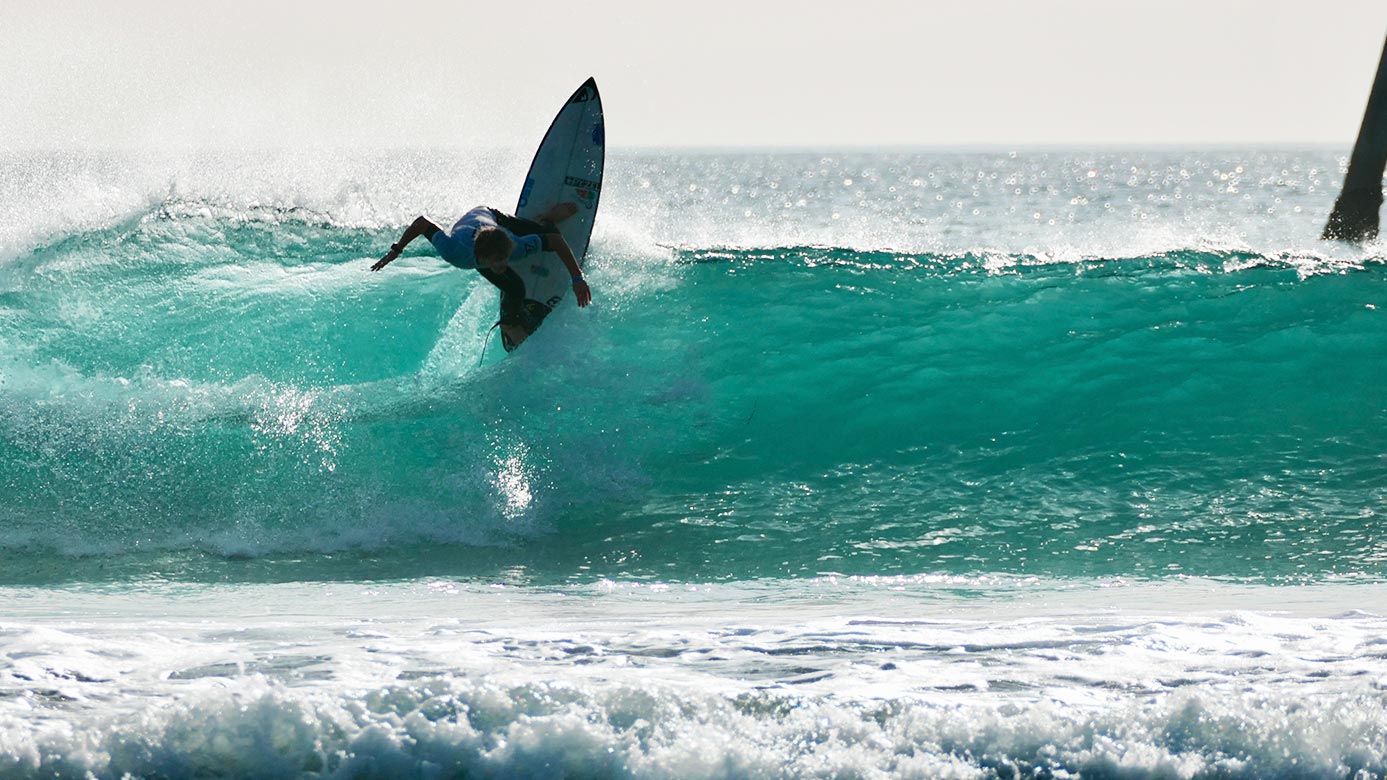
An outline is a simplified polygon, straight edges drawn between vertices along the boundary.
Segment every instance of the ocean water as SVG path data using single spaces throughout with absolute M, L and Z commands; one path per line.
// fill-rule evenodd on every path
M 513 356 L 488 343 L 496 290 L 415 246 L 381 274 L 366 270 L 417 213 L 444 221 L 477 204 L 512 207 L 529 154 L 519 150 L 329 154 L 11 154 L 0 157 L 0 777 L 475 777 L 1366 778 L 1387 776 L 1387 246 L 1326 244 L 1317 238 L 1343 177 L 1346 149 L 612 152 L 588 265 L 595 305 L 562 308 Z

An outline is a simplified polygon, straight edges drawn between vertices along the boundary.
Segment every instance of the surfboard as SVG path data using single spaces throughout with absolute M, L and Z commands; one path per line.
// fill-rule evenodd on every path
M 580 266 L 584 263 L 600 198 L 605 154 L 605 134 L 601 98 L 594 78 L 588 78 L 568 99 L 555 117 L 536 151 L 522 188 L 515 214 L 526 219 L 536 219 L 558 203 L 571 202 L 577 205 L 577 214 L 557 224 Z M 536 301 L 551 309 L 557 307 L 572 289 L 571 274 L 555 253 L 543 252 L 511 265 L 525 283 L 527 300 Z

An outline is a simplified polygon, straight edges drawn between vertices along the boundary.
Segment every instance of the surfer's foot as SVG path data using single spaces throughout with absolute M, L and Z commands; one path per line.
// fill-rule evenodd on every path
M 502 324 L 501 329 L 503 333 L 513 346 L 518 346 L 528 338 L 529 333 L 522 327 L 513 325 Z
M 576 203 L 570 202 L 566 202 L 557 204 L 540 216 L 538 221 L 542 223 L 556 224 L 574 215 L 577 211 L 577 207 Z

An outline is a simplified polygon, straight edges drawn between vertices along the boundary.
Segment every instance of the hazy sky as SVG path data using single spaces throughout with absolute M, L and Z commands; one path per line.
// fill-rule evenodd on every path
M 292 148 L 530 146 L 566 96 L 589 74 L 599 79 L 612 145 L 843 147 L 889 145 L 1247 144 L 1352 143 L 1387 31 L 1385 0 L 1290 2 L 1239 0 L 1057 0 L 1053 2 L 860 0 L 848 3 L 712 0 L 683 3 L 654 0 L 472 0 L 363 3 L 352 0 L 99 1 L 0 0 L 0 149 L 123 147 L 211 148 L 276 146 Z

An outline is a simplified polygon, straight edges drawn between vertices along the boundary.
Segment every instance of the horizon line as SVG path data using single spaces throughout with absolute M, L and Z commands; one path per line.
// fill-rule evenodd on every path
M 993 142 L 957 143 L 797 144 L 636 144 L 609 146 L 607 151 L 617 153 L 630 152 L 798 154 L 829 153 L 975 153 L 1111 151 L 1329 151 L 1342 150 L 1346 154 L 1352 150 L 1353 140 L 1339 142 L 1319 141 L 1172 141 L 1150 142 L 1135 141 Z M 70 146 L 43 146 L 0 148 L 0 157 L 27 155 L 57 155 L 119 153 L 147 153 L 171 155 L 237 153 L 434 153 L 453 154 L 463 152 L 488 153 L 530 153 L 529 146 L 498 144 L 452 145 L 420 144 L 380 145 L 358 144 L 312 146 L 280 144 L 228 144 L 220 146 L 139 145 L 127 144 Z

